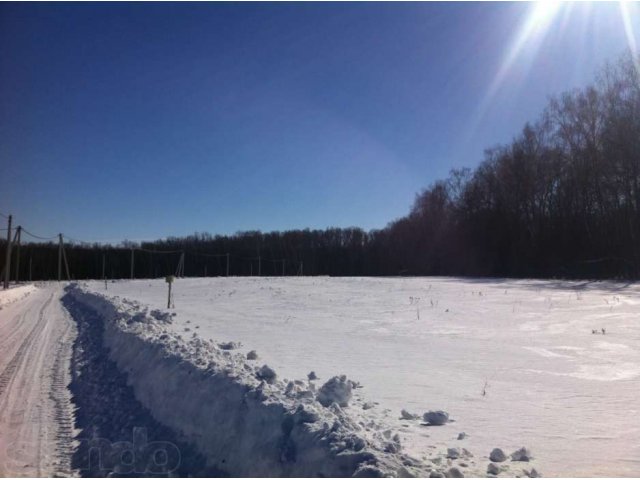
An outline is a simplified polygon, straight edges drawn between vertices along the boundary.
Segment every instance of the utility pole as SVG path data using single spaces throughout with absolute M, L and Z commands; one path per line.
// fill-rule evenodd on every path
M 29 282 L 33 281 L 32 280 L 32 257 L 30 254 L 29 263 Z
M 21 231 L 22 227 L 18 226 L 16 230 L 16 234 L 14 238 L 14 244 L 15 242 L 17 247 L 16 254 L 16 264 L 15 283 L 18 284 L 19 282 L 20 260 L 20 251 L 21 235 Z M 16 244 L 16 240 L 17 238 L 17 242 Z
M 71 280 L 69 270 L 68 263 L 66 255 L 66 252 L 64 248 L 64 244 L 62 242 L 62 250 L 63 258 L 65 266 L 66 276 L 67 274 L 67 280 L 69 281 Z
M 9 285 L 10 273 L 11 251 L 11 235 L 12 215 L 9 215 L 8 218 L 7 241 L 6 250 L 5 273 L 4 284 L 4 290 L 8 289 Z
M 226 255 L 226 275 L 228 278 L 229 274 L 229 258 L 230 256 L 228 252 Z
M 282 276 L 286 275 L 285 274 L 285 259 L 282 259 Z
M 261 276 L 261 256 L 258 256 L 258 276 Z
M 105 271 L 106 261 L 105 254 L 103 251 L 102 260 L 102 278 L 105 279 Z
M 59 240 L 58 261 L 58 283 L 61 279 L 62 265 L 62 235 L 60 232 L 59 236 Z
M 305 275 L 303 273 L 303 261 L 301 261 L 300 264 L 300 276 L 301 276 Z
M 175 277 L 179 278 L 184 276 L 184 252 L 182 252 L 180 256 L 178 264 L 176 270 Z
M 132 247 L 131 252 L 131 267 L 130 278 L 133 279 L 134 277 L 134 250 Z

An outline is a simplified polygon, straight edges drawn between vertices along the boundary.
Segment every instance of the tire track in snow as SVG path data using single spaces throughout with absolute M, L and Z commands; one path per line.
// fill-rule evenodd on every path
M 49 397 L 54 404 L 53 419 L 58 428 L 56 436 L 56 451 L 58 460 L 55 471 L 57 475 L 68 476 L 72 474 L 71 459 L 74 449 L 73 438 L 74 434 L 73 419 L 73 410 L 70 400 L 70 393 L 67 387 L 70 382 L 70 371 L 69 366 L 71 351 L 72 334 L 76 332 L 71 324 L 71 320 L 67 318 L 68 322 L 61 338 L 58 344 L 53 365 L 52 381 L 49 388 Z
M 11 311 L 22 311 L 0 325 L 0 334 L 9 333 L 18 346 L 0 374 L 0 476 L 66 476 L 73 475 L 69 460 L 72 447 L 72 429 L 67 428 L 72 423 L 73 414 L 70 404 L 70 395 L 65 381 L 70 375 L 68 365 L 73 329 L 70 319 L 64 316 L 59 302 L 60 286 L 51 286 L 11 305 Z
M 52 293 L 48 300 L 42 306 L 39 312 L 37 321 L 29 333 L 25 338 L 16 352 L 3 371 L 0 375 L 0 399 L 2 397 L 9 384 L 16 378 L 15 373 L 18 368 L 24 360 L 26 352 L 30 347 L 38 333 L 42 330 L 43 326 L 44 311 L 51 302 L 53 295 Z M 0 406 L 4 408 L 4 399 Z

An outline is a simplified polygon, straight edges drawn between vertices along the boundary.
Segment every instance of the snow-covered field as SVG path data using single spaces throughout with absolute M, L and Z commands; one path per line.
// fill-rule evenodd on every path
M 640 476 L 640 422 L 637 404 L 640 382 L 640 285 L 605 282 L 513 281 L 436 278 L 301 278 L 179 278 L 174 284 L 174 308 L 166 310 L 167 287 L 163 280 L 118 281 L 71 284 L 47 283 L 24 285 L 0 293 L 0 475 L 85 475 L 174 473 L 183 476 L 314 476 L 463 474 L 485 476 L 491 451 L 497 446 L 509 454 L 524 446 L 532 452 L 534 460 L 497 462 L 500 476 L 524 476 L 533 469 L 545 476 Z M 427 426 L 421 415 L 430 410 L 446 410 L 453 420 L 441 426 Z M 164 445 L 168 463 L 157 464 L 153 451 L 134 445 Z M 134 447 L 136 465 L 122 464 L 123 452 Z M 354 397 L 347 403 L 338 395 L 352 387 Z M 333 377 L 331 391 L 322 386 Z M 312 370 L 319 379 L 307 380 Z
M 174 316 L 161 327 L 173 336 L 223 342 L 241 342 L 240 352 L 258 351 L 256 366 L 267 364 L 282 378 L 306 380 L 309 371 L 318 374 L 317 387 L 333 376 L 343 374 L 363 385 L 344 413 L 364 425 L 373 422 L 363 435 L 391 439 L 398 432 L 402 450 L 435 470 L 445 471 L 448 462 L 470 475 L 485 475 L 490 451 L 498 446 L 508 454 L 524 445 L 531 450 L 534 462 L 504 462 L 505 474 L 518 475 L 533 466 L 545 476 L 640 476 L 640 418 L 637 405 L 640 383 L 640 286 L 635 284 L 541 281 L 484 280 L 441 278 L 298 278 L 230 278 L 178 279 L 174 284 Z M 167 290 L 164 280 L 136 280 L 105 283 L 92 281 L 81 286 L 111 298 L 122 309 L 165 311 Z M 440 427 L 426 427 L 421 420 L 400 420 L 401 409 L 420 415 L 429 410 L 446 410 L 455 421 Z M 448 448 L 468 449 L 474 456 L 443 461 Z M 458 441 L 458 433 L 465 432 L 467 437 Z

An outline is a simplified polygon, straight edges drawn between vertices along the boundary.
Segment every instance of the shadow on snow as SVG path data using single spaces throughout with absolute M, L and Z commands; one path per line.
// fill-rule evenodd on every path
M 207 467 L 205 458 L 197 452 L 193 446 L 180 439 L 180 435 L 156 421 L 148 410 L 137 400 L 131 387 L 127 385 L 126 373 L 122 372 L 109 358 L 107 349 L 103 344 L 104 321 L 90 308 L 78 302 L 68 292 L 61 301 L 77 325 L 77 337 L 73 345 L 71 393 L 75 408 L 75 427 L 79 432 L 76 438 L 77 445 L 71 459 L 72 468 L 85 477 L 121 476 L 126 477 L 203 476 L 214 477 L 227 476 L 222 471 Z

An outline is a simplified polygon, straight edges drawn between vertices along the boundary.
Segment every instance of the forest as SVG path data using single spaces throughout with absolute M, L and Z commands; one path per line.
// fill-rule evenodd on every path
M 489 148 L 476 168 L 452 169 L 448 178 L 437 181 L 418 193 L 407 215 L 378 230 L 366 231 L 355 227 L 261 233 L 254 231 L 225 236 L 202 233 L 138 244 L 124 241 L 120 246 L 64 242 L 70 278 L 152 278 L 178 273 L 188 276 L 244 275 L 321 275 L 343 276 L 448 275 L 506 277 L 637 279 L 640 275 L 640 59 L 628 55 L 602 68 L 592 85 L 551 98 L 538 120 L 527 124 L 511 143 Z M 19 248 L 12 248 L 12 280 L 19 256 L 19 279 L 57 279 L 59 243 L 25 242 L 26 236 Z M 6 244 L 3 240 L 0 250 L 0 265 L 4 265 Z M 182 257 L 184 267 L 178 271 Z

